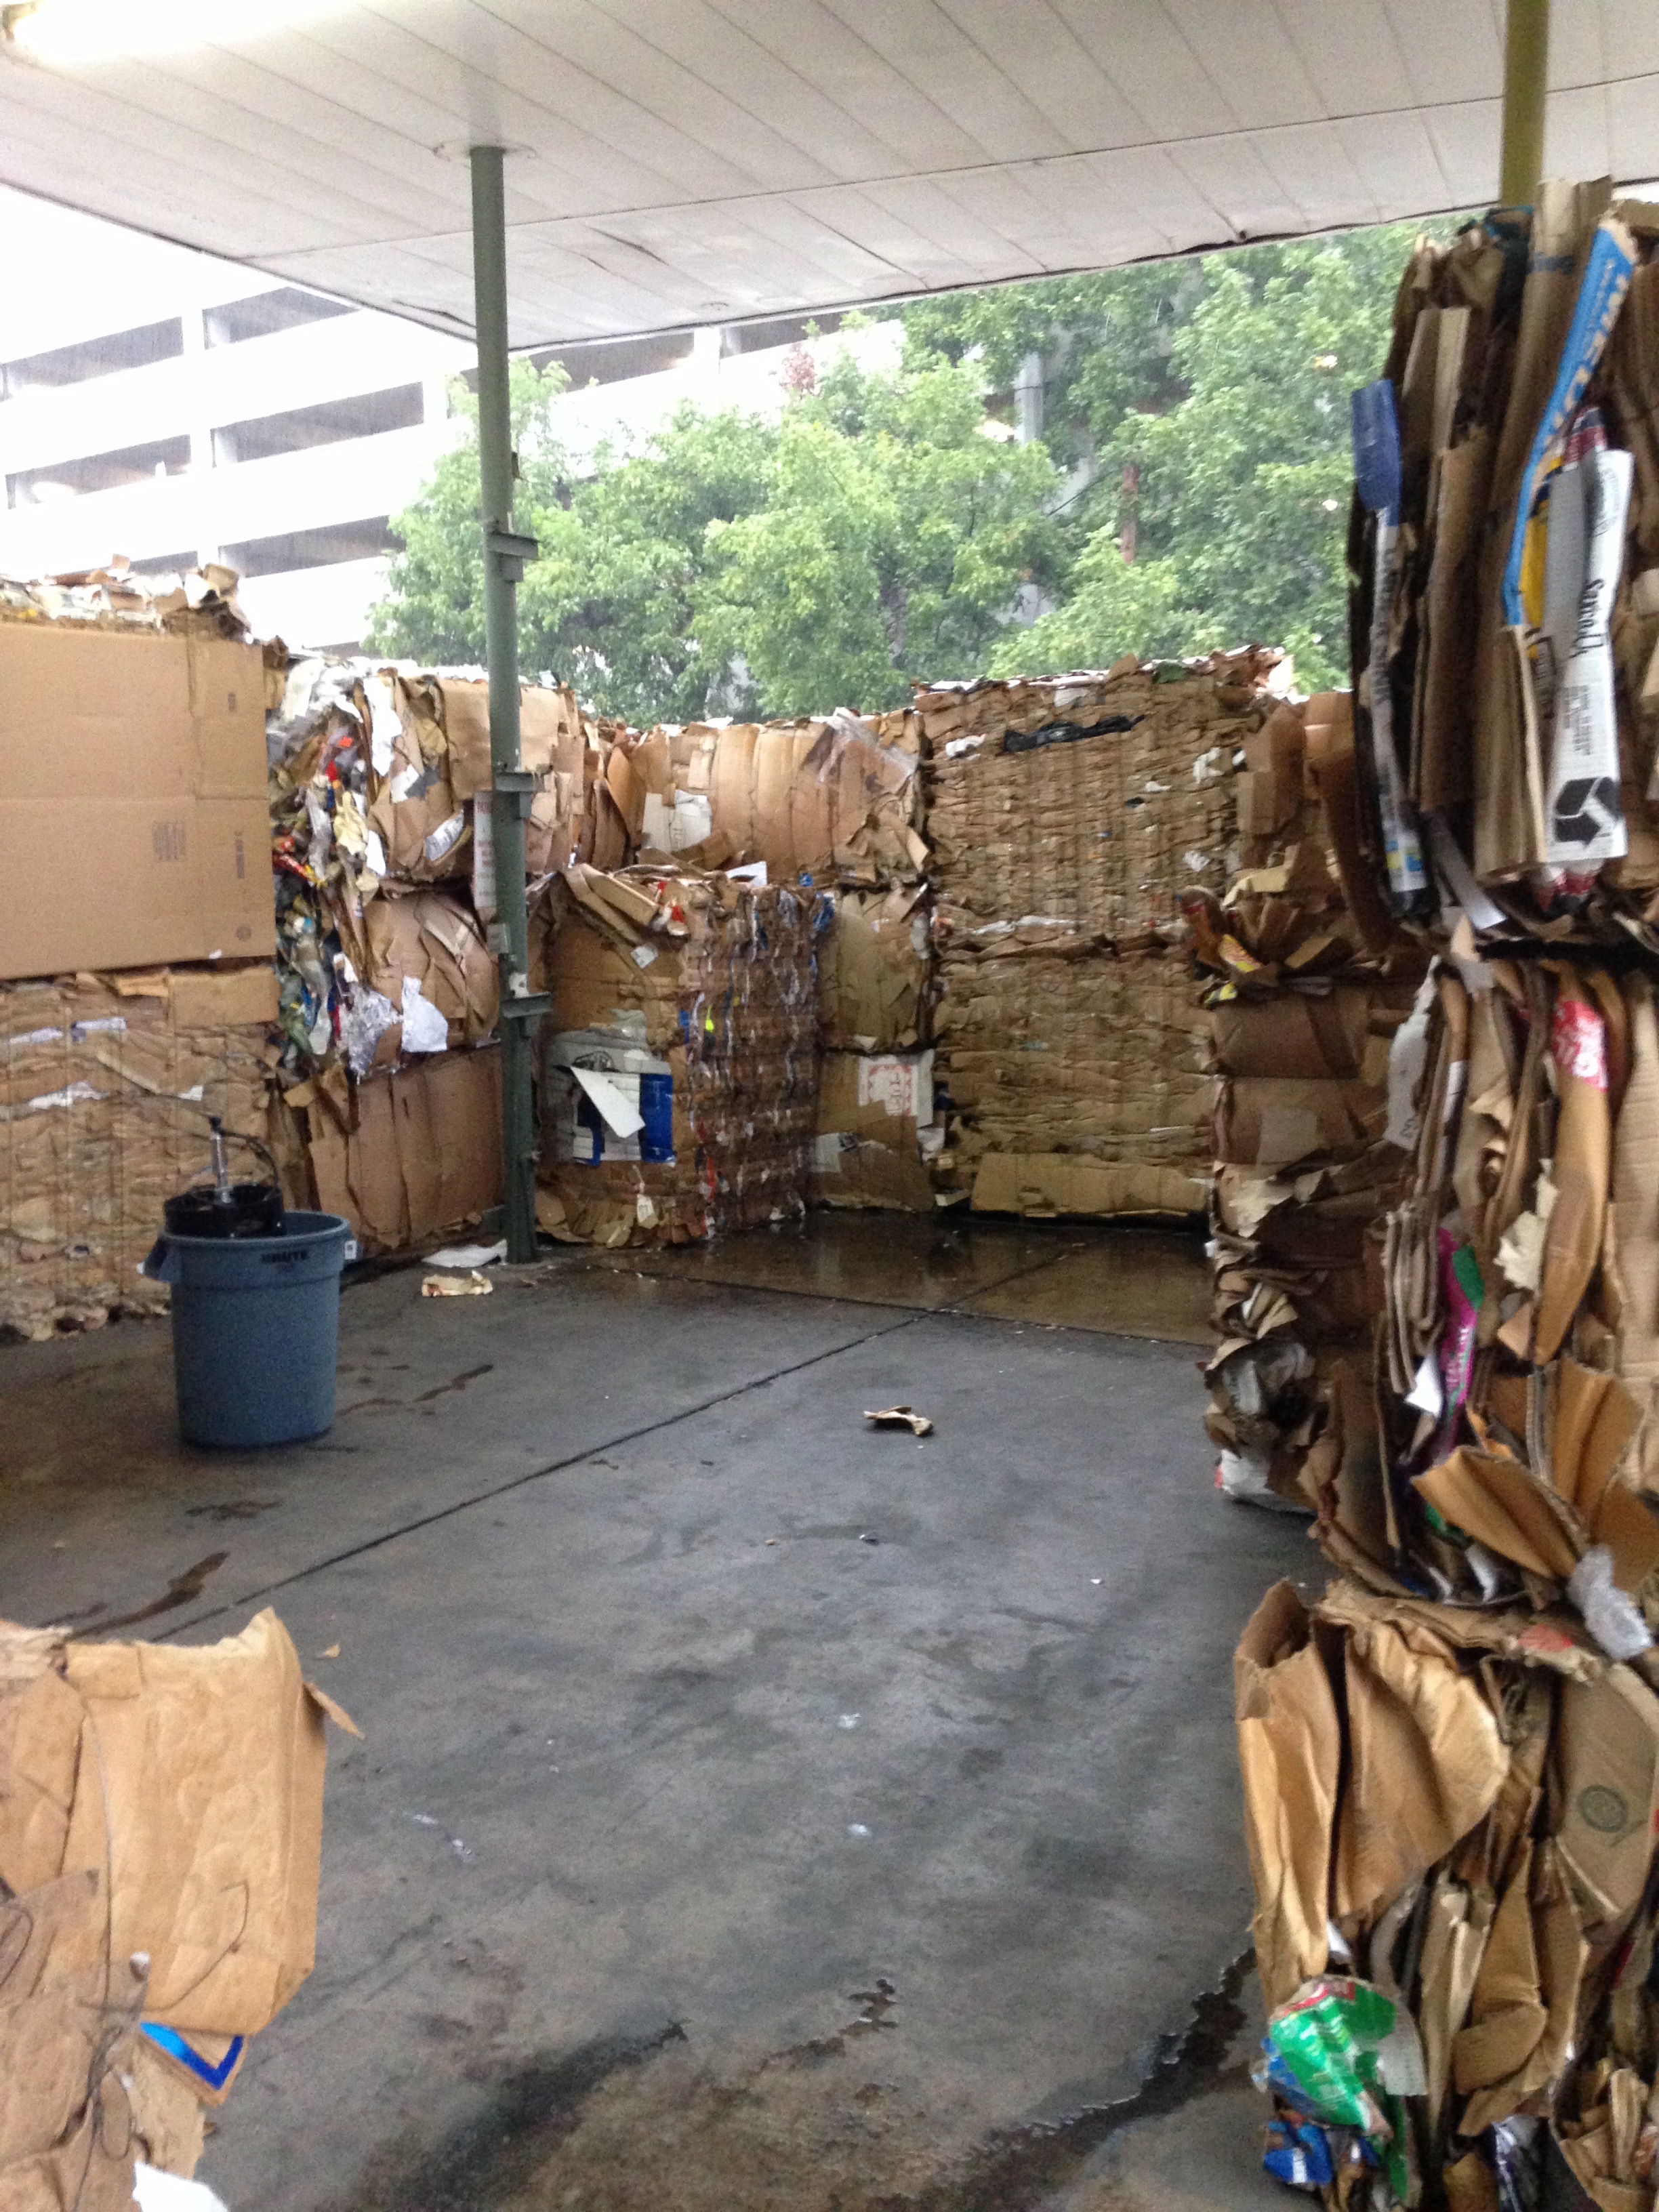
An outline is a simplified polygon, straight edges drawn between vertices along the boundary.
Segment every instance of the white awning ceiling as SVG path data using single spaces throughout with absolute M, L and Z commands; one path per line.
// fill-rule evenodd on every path
M 1502 0 L 44 0 L 0 58 L 0 179 L 56 200 L 448 331 L 471 328 L 467 144 L 488 139 L 516 149 L 507 167 L 511 337 L 515 347 L 822 308 L 1485 204 L 1497 189 L 1502 70 Z M 1646 179 L 1659 172 L 1659 8 L 1650 0 L 1554 0 L 1546 165 L 1550 173 Z

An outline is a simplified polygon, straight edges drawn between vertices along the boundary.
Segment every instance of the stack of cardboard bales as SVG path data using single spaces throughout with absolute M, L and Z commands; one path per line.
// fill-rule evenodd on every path
M 303 1681 L 294 1645 L 276 1615 L 264 1611 L 240 1636 L 202 1648 L 73 1642 L 58 1630 L 28 1630 L 0 1621 L 0 2203 L 9 2207 L 131 2212 L 136 2185 L 161 2190 L 136 2166 L 190 2179 L 202 2154 L 207 2113 L 228 2096 L 248 2045 L 302 1984 L 313 1966 L 327 1717 L 356 1733 L 331 1699 Z
M 834 892 L 817 941 L 817 1004 L 821 1060 L 811 1194 L 817 1204 L 931 1212 L 935 1206 L 928 1162 L 943 1147 L 945 1132 L 935 1114 L 929 1032 L 931 945 L 927 884 L 900 881 L 881 889 L 844 888 Z
M 820 1071 L 811 1195 L 816 1203 L 932 1211 L 933 1200 L 923 1150 L 938 1147 L 927 1038 L 929 958 L 920 718 L 910 709 L 862 717 L 843 708 L 832 716 L 764 724 L 702 724 L 653 732 L 630 757 L 644 790 L 641 814 L 642 860 L 754 872 L 817 896 Z
M 802 1212 L 817 1097 L 813 895 L 786 885 L 752 885 L 725 874 L 665 873 L 645 867 L 609 873 L 576 861 L 557 878 L 551 896 L 545 982 L 553 1004 L 539 1036 L 541 1152 L 538 1212 L 540 1226 L 560 1239 L 609 1244 L 681 1243 Z
M 283 1094 L 274 1121 L 291 1199 L 345 1214 L 368 1249 L 398 1249 L 477 1216 L 501 1200 L 498 964 L 488 935 L 495 913 L 487 686 L 482 680 L 291 655 L 272 648 L 268 664 L 268 728 L 283 1032 Z M 629 854 L 628 736 L 583 715 L 568 689 L 543 685 L 520 690 L 521 759 L 541 780 L 526 826 L 526 866 L 534 878 L 562 868 L 577 853 L 616 866 Z
M 149 1309 L 160 1295 L 137 1271 L 161 1226 L 162 1202 L 207 1164 L 210 1114 L 240 1137 L 264 1138 L 276 1003 L 264 786 L 262 665 L 237 612 L 228 571 L 194 576 L 158 597 L 118 569 L 39 586 L 0 586 L 0 722 L 9 774 L 0 811 L 0 866 L 7 887 L 7 921 L 0 934 L 0 1327 L 33 1337 L 100 1323 L 111 1311 Z
M 1214 1082 L 1204 1068 L 1205 1022 L 1190 977 L 1191 932 L 1180 910 L 1184 890 L 1224 887 L 1236 861 L 1238 749 L 1263 726 L 1291 672 L 1279 653 L 1253 650 L 1187 663 L 1121 663 L 1102 675 L 934 686 L 916 695 L 927 744 L 938 977 L 933 1036 L 950 1115 L 948 1142 L 937 1164 L 945 1190 L 970 1194 L 975 1208 L 1042 1214 L 1187 1213 L 1206 1202 Z
M 1272 2014 L 1262 2078 L 1276 2100 L 1267 2162 L 1319 2185 L 1329 2204 L 1584 2205 L 1633 2212 L 1653 2204 L 1659 2128 L 1659 2021 L 1653 1995 L 1659 1915 L 1659 817 L 1652 773 L 1659 728 L 1659 473 L 1655 472 L 1651 398 L 1659 386 L 1659 209 L 1607 205 L 1607 186 L 1544 185 L 1533 209 L 1499 210 L 1446 248 L 1420 247 L 1401 287 L 1386 389 L 1362 402 L 1369 503 L 1355 532 L 1360 787 L 1373 893 L 1415 928 L 1435 962 L 1392 1048 L 1389 1129 L 1407 1157 L 1379 1254 L 1374 1389 L 1346 1407 L 1304 1471 L 1335 1583 L 1310 1613 L 1286 1584 L 1268 1596 L 1239 1646 L 1236 1682 L 1261 1970 Z M 1397 497 L 1386 482 L 1390 413 L 1401 449 Z
M 263 1139 L 275 1051 L 268 1038 L 276 1012 L 275 979 L 268 964 L 131 970 L 0 985 L 0 1325 L 37 1340 L 66 1328 L 99 1326 L 111 1311 L 153 1311 L 166 1306 L 167 1291 L 137 1273 L 161 1225 L 163 1204 L 207 1164 L 210 1115 L 237 1135 Z M 238 1152 L 236 1174 L 257 1180 L 264 1171 L 258 1158 Z
M 1205 1425 L 1219 1454 L 1217 1485 L 1232 1497 L 1314 1509 L 1302 1477 L 1310 1453 L 1367 1398 L 1372 1321 L 1378 1304 L 1379 1219 L 1399 1191 L 1405 1155 L 1386 1135 L 1388 1054 L 1425 963 L 1359 877 L 1357 908 L 1348 906 L 1340 854 L 1352 861 L 1352 720 L 1348 694 L 1323 694 L 1304 707 L 1283 703 L 1247 742 L 1238 796 L 1240 866 L 1224 897 L 1188 896 L 1210 1019 L 1211 1066 L 1218 1080 L 1212 1213 L 1212 1323 L 1218 1342 L 1206 1369 L 1212 1395 Z

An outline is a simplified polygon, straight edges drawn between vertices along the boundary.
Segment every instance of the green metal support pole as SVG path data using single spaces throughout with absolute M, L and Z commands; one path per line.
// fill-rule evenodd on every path
M 1504 205 L 1528 204 L 1534 201 L 1542 171 L 1551 0 L 1508 0 L 1506 33 L 1499 202 Z
M 491 933 L 500 971 L 505 1224 L 508 1261 L 522 1263 L 535 1257 L 535 1137 L 531 1061 L 533 1030 L 548 1002 L 529 993 L 525 825 L 536 782 L 521 767 L 516 586 L 537 544 L 514 532 L 513 515 L 514 456 L 509 403 L 503 155 L 499 147 L 478 146 L 471 150 L 476 323 L 478 360 L 479 439 L 496 919 Z

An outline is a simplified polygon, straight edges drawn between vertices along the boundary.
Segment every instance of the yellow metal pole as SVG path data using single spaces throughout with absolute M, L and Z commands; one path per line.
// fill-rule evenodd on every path
M 1501 205 L 1532 204 L 1541 177 L 1548 55 L 1550 0 L 1508 0 L 1499 198 Z

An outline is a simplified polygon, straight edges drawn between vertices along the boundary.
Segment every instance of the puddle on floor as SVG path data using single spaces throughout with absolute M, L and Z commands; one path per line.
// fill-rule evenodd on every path
M 1069 1222 L 1036 1223 L 975 1217 L 959 1211 L 932 1217 L 818 1211 L 800 1223 L 735 1234 L 706 1247 L 631 1250 L 595 1256 L 594 1264 L 647 1274 L 928 1310 L 959 1306 L 988 1316 L 1180 1341 L 1206 1342 L 1207 1273 L 1200 1237 L 1183 1227 Z
M 973 1296 L 967 1309 L 979 1316 L 1206 1346 L 1212 1340 L 1209 1323 L 1209 1271 L 1201 1238 L 1194 1232 L 1125 1226 L 1097 1230 L 1051 1262 Z
M 531 2069 L 502 2086 L 480 2118 L 447 2146 L 402 2163 L 392 2157 L 349 2201 L 349 2212 L 1039 2212 L 1123 2128 L 1174 2111 L 1212 2088 L 1244 2016 L 1237 1998 L 1250 1965 L 1248 1952 L 1194 2006 L 1185 2027 L 1157 2039 L 1139 2087 L 1132 2095 L 1060 2118 L 987 2135 L 973 2100 L 912 2066 L 903 2045 L 903 1996 L 883 1978 L 849 1993 L 841 2028 L 775 2052 L 700 2051 L 677 2026 L 632 2045 L 599 2045 L 561 2064 Z

